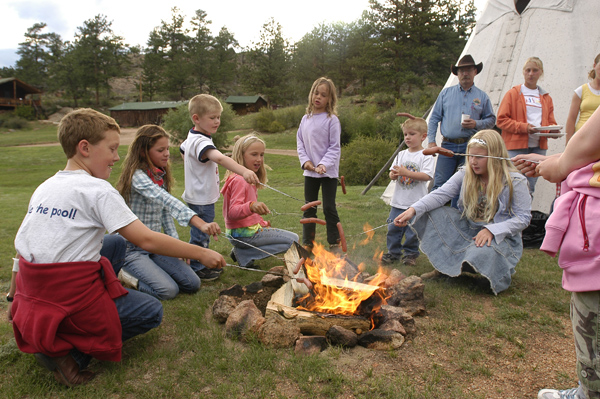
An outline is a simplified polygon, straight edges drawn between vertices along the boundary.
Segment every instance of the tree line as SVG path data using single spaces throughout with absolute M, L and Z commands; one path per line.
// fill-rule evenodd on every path
M 48 32 L 45 22 L 37 23 L 27 30 L 17 52 L 20 57 L 14 67 L 0 69 L 0 77 L 14 76 L 49 93 L 56 92 L 76 106 L 104 104 L 112 99 L 111 82 L 114 78 L 128 77 L 140 84 L 144 101 L 188 99 L 201 91 L 219 95 L 263 95 L 271 104 L 288 105 L 304 100 L 313 81 L 321 75 L 332 78 L 340 90 L 347 89 L 354 93 L 367 94 L 377 92 L 395 94 L 430 85 L 441 85 L 447 78 L 450 65 L 456 62 L 475 24 L 475 8 L 472 0 L 369 0 L 369 7 L 358 20 L 348 23 L 321 23 L 296 43 L 291 43 L 283 36 L 283 27 L 272 18 L 263 25 L 258 41 L 242 49 L 233 34 L 223 27 L 216 36 L 211 35 L 210 24 L 207 13 L 198 9 L 188 23 L 178 8 L 173 8 L 171 17 L 152 30 L 144 47 L 126 45 L 124 39 L 113 32 L 112 23 L 105 15 L 98 15 L 79 26 L 73 41 L 65 41 L 56 33 Z

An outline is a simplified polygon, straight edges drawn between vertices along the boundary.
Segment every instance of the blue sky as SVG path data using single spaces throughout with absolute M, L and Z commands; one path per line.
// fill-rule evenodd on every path
M 259 36 L 263 25 L 272 17 L 281 25 L 284 36 L 294 42 L 300 40 L 303 36 L 321 23 L 342 22 L 351 22 L 359 19 L 363 11 L 368 9 L 368 0 L 304 0 L 300 2 L 291 2 L 287 0 L 260 0 L 252 2 L 245 0 L 177 0 L 169 2 L 149 2 L 142 6 L 137 6 L 144 3 L 118 0 L 5 0 L 2 8 L 3 22 L 0 26 L 0 67 L 13 66 L 18 59 L 17 51 L 19 43 L 23 41 L 25 32 L 37 22 L 44 22 L 48 25 L 45 31 L 59 34 L 63 41 L 73 40 L 78 27 L 82 26 L 84 22 L 100 14 L 105 15 L 112 24 L 112 28 L 115 34 L 122 36 L 127 44 L 144 46 L 152 29 L 160 25 L 162 20 L 170 21 L 172 13 L 171 8 L 177 6 L 188 21 L 195 14 L 195 10 L 200 9 L 205 11 L 214 35 L 225 25 L 242 46 L 248 46 L 259 40 Z M 482 7 L 486 0 L 475 0 L 476 7 Z

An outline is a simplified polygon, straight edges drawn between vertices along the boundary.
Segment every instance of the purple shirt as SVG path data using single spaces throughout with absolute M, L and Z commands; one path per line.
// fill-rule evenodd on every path
M 329 116 L 327 112 L 317 114 L 305 115 L 302 119 L 297 134 L 297 150 L 301 166 L 310 160 L 316 168 L 319 164 L 323 164 L 326 168 L 326 173 L 321 175 L 312 171 L 304 170 L 304 176 L 319 178 L 323 177 L 338 178 L 339 172 L 339 164 L 341 152 L 340 138 L 341 132 L 341 126 L 338 117 L 334 115 Z

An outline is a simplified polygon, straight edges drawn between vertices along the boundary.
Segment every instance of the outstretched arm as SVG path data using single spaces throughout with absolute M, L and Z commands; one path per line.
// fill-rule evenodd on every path
M 156 254 L 178 258 L 191 259 L 199 260 L 203 264 L 210 268 L 220 268 L 225 266 L 225 261 L 220 254 L 212 250 L 184 242 L 164 234 L 152 231 L 140 221 L 136 220 L 117 231 L 120 234 L 133 244 L 149 252 Z

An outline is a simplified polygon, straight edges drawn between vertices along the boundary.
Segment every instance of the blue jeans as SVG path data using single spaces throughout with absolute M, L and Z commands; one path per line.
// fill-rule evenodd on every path
M 387 222 L 392 224 L 388 224 L 387 241 L 387 249 L 390 254 L 399 259 L 402 258 L 416 258 L 419 256 L 418 239 L 414 232 L 408 226 L 400 227 L 396 226 L 392 223 L 395 218 L 406 210 L 394 207 L 391 207 L 390 213 Z M 402 245 L 402 239 L 404 236 L 404 242 Z
M 269 256 L 267 253 L 272 254 L 277 254 L 287 251 L 295 241 L 297 242 L 299 238 L 297 234 L 289 231 L 272 228 L 263 228 L 258 231 L 251 237 L 236 237 L 235 240 L 229 239 L 233 247 L 234 254 L 240 266 L 245 266 L 253 260 L 263 259 Z M 262 249 L 264 252 L 243 244 L 247 243 L 255 247 Z
M 189 208 L 193 210 L 201 219 L 207 223 L 213 222 L 215 217 L 215 209 L 214 204 L 204 205 L 187 204 Z M 208 248 L 210 241 L 210 237 L 194 226 L 191 226 L 190 233 L 190 243 L 204 248 Z M 207 268 L 203 264 L 196 260 L 191 260 L 190 265 L 193 271 L 195 272 Z
M 125 341 L 159 326 L 162 320 L 163 310 L 161 302 L 152 296 L 133 290 L 127 289 L 128 294 L 114 300 L 120 318 L 122 329 L 122 340 Z M 118 235 L 105 235 L 100 255 L 108 258 L 112 265 L 116 276 L 124 263 L 126 252 L 126 242 L 124 238 Z M 76 361 L 81 369 L 86 368 L 92 356 L 83 353 L 75 348 L 69 352 Z
M 527 148 L 514 150 L 508 150 L 509 157 L 512 158 L 517 155 L 522 154 L 528 154 L 533 153 L 537 154 L 546 155 L 547 150 L 542 149 L 539 147 L 531 147 Z M 529 185 L 529 191 L 532 196 L 533 194 L 538 177 L 526 177 Z
M 464 164 L 465 160 L 465 156 L 458 156 L 448 157 L 438 154 L 434 178 L 434 184 L 432 190 L 434 190 L 440 187 L 456 172 L 458 168 Z M 466 153 L 467 143 L 457 144 L 443 141 L 441 147 L 452 151 L 456 153 Z M 451 200 L 451 205 L 455 208 L 457 208 L 458 196 Z
M 139 280 L 138 290 L 162 300 L 172 299 L 177 296 L 179 292 L 192 293 L 197 292 L 200 288 L 200 279 L 187 263 L 177 258 L 153 254 L 146 251 L 138 247 L 131 243 L 127 243 L 127 252 L 123 268 L 129 273 L 134 276 Z

